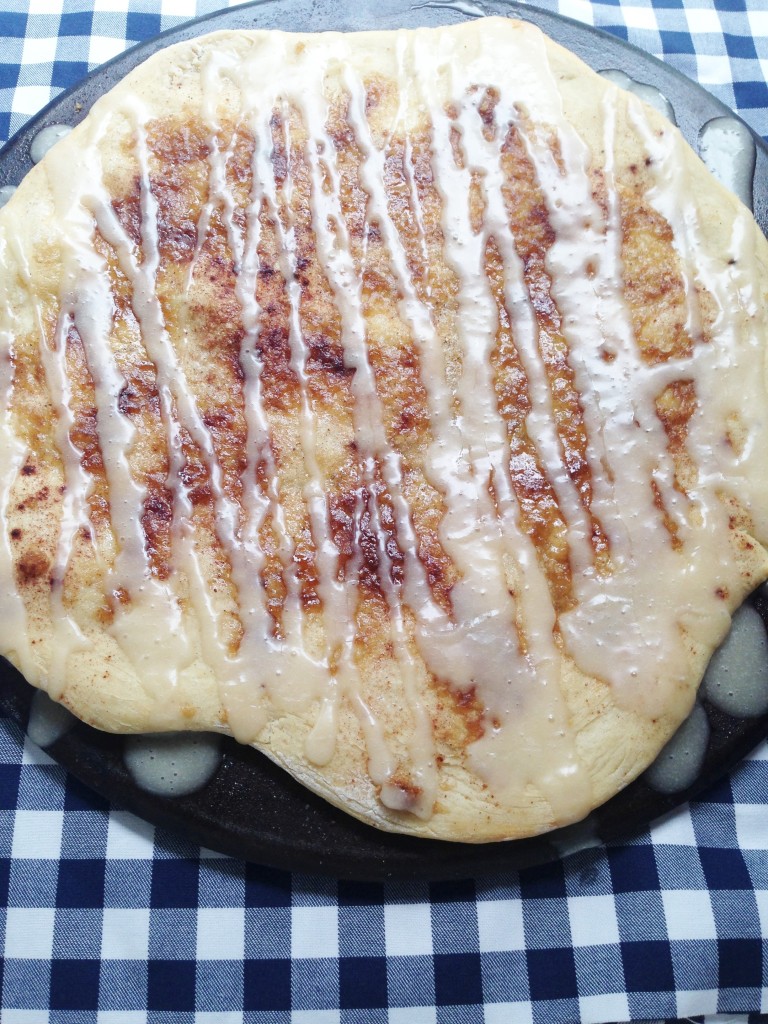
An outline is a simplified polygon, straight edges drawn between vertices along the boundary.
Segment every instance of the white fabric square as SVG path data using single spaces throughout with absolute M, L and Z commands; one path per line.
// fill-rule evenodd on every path
M 56 36 L 51 37 L 35 38 L 30 36 L 26 36 L 23 47 L 22 56 L 22 63 L 27 64 L 51 64 L 55 61 L 58 41 Z
M 340 1024 L 340 1011 L 334 1010 L 293 1010 L 291 1013 L 291 1024 Z
M 522 902 L 518 900 L 480 900 L 477 905 L 479 948 L 480 952 L 515 950 L 524 950 L 525 943 Z
M 52 97 L 52 89 L 45 86 L 29 86 L 19 86 L 14 90 L 12 108 L 15 113 L 25 115 L 33 115 L 40 111 Z
M 103 915 L 101 957 L 105 959 L 126 960 L 147 960 L 149 948 L 150 909 L 138 909 L 104 908 Z
M 768 36 L 768 9 L 756 10 L 758 9 L 749 9 L 749 5 L 747 5 L 747 17 L 753 36 L 760 37 Z M 765 749 L 768 753 L 768 748 Z
M 759 804 L 743 804 L 735 803 L 733 808 L 738 845 L 741 849 L 764 850 L 768 847 L 768 822 L 766 818 L 765 805 Z
M 436 1024 L 437 1016 L 435 1007 L 415 1007 L 390 1008 L 388 1012 L 388 1024 Z
M 200 908 L 197 914 L 197 960 L 242 960 L 244 956 L 245 908 Z
M 699 54 L 696 58 L 697 79 L 702 86 L 730 84 L 731 79 L 728 59 L 721 56 L 705 54 Z
M 691 940 L 717 940 L 717 934 L 711 902 L 708 892 L 697 890 L 668 890 L 661 892 L 668 934 L 670 941 Z
M 571 928 L 572 941 L 573 947 L 582 947 L 599 944 L 618 944 L 620 939 L 615 901 L 612 895 L 596 895 L 592 896 L 568 897 L 568 910 Z
M 39 1012 L 41 1011 L 22 1009 L 3 1010 L 3 1024 L 48 1024 L 50 1017 L 47 1011 Z
M 684 846 L 695 847 L 697 843 L 692 818 L 686 806 L 678 809 L 656 823 L 651 830 L 651 837 L 654 846 L 665 844 L 677 846 Z
M 64 8 L 66 0 L 30 0 L 29 5 L 30 14 L 35 16 L 42 15 L 60 15 Z
M 387 956 L 405 956 L 432 955 L 433 949 L 431 910 L 430 905 L 418 904 L 400 904 L 395 903 L 384 905 L 385 949 Z
M 236 1011 L 196 1011 L 194 1020 L 196 1024 L 242 1024 L 243 1020 L 243 1016 L 242 1012 Z M 142 1024 L 146 1021 L 146 1016 L 142 1020 Z
M 700 6 L 685 11 L 689 28 L 692 35 L 699 34 L 715 34 L 719 36 L 722 34 L 722 28 L 717 10 L 709 9 Z
M 109 818 L 106 851 L 106 859 L 150 860 L 153 858 L 154 844 L 154 827 L 129 812 L 112 811 Z
M 580 1024 L 602 1024 L 606 1021 L 626 1021 L 630 1016 L 627 994 L 623 993 L 609 993 L 579 997 Z
M 7 912 L 6 923 L 4 955 L 5 959 L 31 959 L 50 960 L 52 955 L 55 914 L 55 908 L 9 908 Z
M 594 12 L 590 0 L 561 0 L 558 10 L 559 14 L 590 25 L 594 25 Z
M 649 30 L 654 31 L 658 30 L 658 24 L 655 11 L 651 7 L 646 7 L 627 5 L 622 5 L 621 11 L 625 24 L 628 29 L 632 29 Z
M 761 928 L 761 934 L 764 936 L 768 935 L 768 890 L 760 889 L 756 889 L 754 892 Z
M 533 1019 L 531 1002 L 508 1002 L 488 1004 L 484 1009 L 484 1024 L 532 1024 Z
M 121 53 L 126 49 L 126 45 L 125 40 L 113 37 L 95 35 L 90 37 L 89 41 L 88 58 L 89 65 L 96 66 L 106 62 Z
M 15 815 L 12 848 L 12 858 L 40 860 L 45 859 L 57 860 L 60 856 L 61 850 L 63 823 L 63 811 L 18 810 Z
M 96 1019 L 98 1024 L 146 1024 L 146 1014 L 140 1011 L 99 1011 Z
M 28 765 L 47 766 L 56 764 L 56 762 L 40 747 L 25 735 L 22 753 L 22 765 Z
M 291 911 L 291 956 L 298 958 L 333 958 L 339 956 L 338 924 L 338 908 L 333 906 L 293 907 Z
M 691 991 L 681 990 L 676 993 L 676 1005 L 678 1017 L 701 1016 L 707 1014 L 717 1014 L 719 990 L 715 989 L 709 990 L 697 990 Z

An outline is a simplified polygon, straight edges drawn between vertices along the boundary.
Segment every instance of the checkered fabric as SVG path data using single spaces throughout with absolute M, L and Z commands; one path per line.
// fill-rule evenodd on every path
M 686 806 L 630 843 L 584 850 L 552 865 L 457 883 L 366 884 L 282 872 L 212 854 L 138 819 L 85 790 L 19 732 L 14 723 L 0 718 L 0 927 L 4 942 L 0 973 L 1 1024 L 228 1024 L 242 1021 L 281 1024 L 567 1024 L 738 1014 L 741 1021 L 768 1021 L 768 986 L 768 744 L 763 746 L 705 798 Z M 13 133 L 51 97 L 127 46 L 222 5 L 216 0 L 97 0 L 0 0 L 0 138 Z M 762 135 L 768 135 L 768 5 L 765 0 L 551 0 L 541 5 L 615 33 L 673 64 L 735 109 Z

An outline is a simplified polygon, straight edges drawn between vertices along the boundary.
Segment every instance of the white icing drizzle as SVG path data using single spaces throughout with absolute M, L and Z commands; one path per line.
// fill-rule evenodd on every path
M 717 651 L 713 654 L 701 685 L 702 695 L 720 708 L 733 716 L 747 718 L 764 714 L 768 709 L 768 642 L 764 623 L 759 613 L 752 606 L 744 605 L 735 613 L 729 633 Z
M 654 789 L 665 794 L 682 792 L 694 783 L 698 777 L 705 756 L 710 734 L 710 726 L 706 712 L 702 706 L 697 703 L 689 716 L 665 746 L 644 776 L 645 781 Z
M 662 114 L 675 126 L 676 122 L 674 110 L 670 101 L 661 92 L 656 86 L 639 82 L 620 70 L 616 69 L 607 69 L 600 72 L 601 76 L 612 82 L 616 85 L 632 93 Z
M 702 128 L 699 137 L 699 153 L 707 168 L 751 210 L 753 205 L 753 182 L 756 159 L 756 146 L 754 138 L 748 127 L 742 122 L 732 117 L 724 116 L 709 120 Z
M 0 208 L 2 208 L 12 197 L 16 192 L 17 186 L 13 185 L 8 185 L 0 187 Z
M 109 629 L 128 658 L 134 663 L 139 681 L 157 697 L 158 728 L 174 720 L 172 692 L 179 673 L 192 659 L 181 612 L 174 593 L 151 573 L 139 516 L 147 490 L 135 480 L 130 468 L 129 456 L 135 433 L 133 423 L 119 410 L 118 397 L 125 382 L 105 341 L 112 335 L 113 303 L 105 264 L 93 245 L 94 221 L 87 204 L 97 207 L 101 192 L 98 137 L 108 126 L 96 120 L 91 129 L 91 145 L 84 148 L 93 163 L 83 181 L 75 174 L 48 178 L 60 222 L 67 225 L 66 237 L 62 239 L 62 309 L 70 313 L 82 342 L 94 386 L 100 439 L 109 489 L 112 523 L 119 549 L 106 581 L 113 593 L 125 591 L 132 598 L 128 607 L 115 600 L 115 618 Z M 175 637 L 172 644 L 167 643 L 168 635 Z M 162 633 L 158 629 L 158 623 L 165 624 Z
M 45 691 L 39 690 L 33 695 L 27 726 L 27 734 L 32 741 L 42 748 L 46 748 L 54 743 L 68 732 L 77 721 L 70 711 L 61 704 L 52 700 Z
M 303 754 L 318 766 L 333 760 L 342 706 L 351 707 L 366 745 L 370 777 L 386 807 L 428 818 L 439 795 L 435 737 L 419 676 L 425 670 L 482 706 L 484 734 L 467 748 L 466 764 L 502 803 L 531 785 L 547 799 L 556 825 L 580 817 L 592 801 L 560 687 L 564 653 L 583 671 L 609 682 L 619 702 L 653 717 L 688 677 L 689 654 L 682 627 L 702 642 L 729 621 L 716 588 L 739 574 L 727 542 L 729 521 L 718 496 L 726 485 L 744 499 L 763 535 L 768 534 L 768 476 L 762 471 L 768 426 L 761 419 L 743 444 L 727 443 L 726 431 L 743 406 L 763 411 L 765 396 L 760 284 L 748 248 L 751 230 L 746 211 L 733 213 L 729 226 L 733 262 L 724 269 L 709 254 L 696 198 L 687 194 L 679 136 L 651 125 L 643 108 L 629 97 L 629 116 L 651 159 L 649 202 L 673 229 L 685 290 L 693 356 L 648 366 L 640 354 L 623 294 L 620 208 L 614 150 L 619 91 L 608 90 L 602 102 L 605 208 L 593 197 L 592 154 L 566 118 L 540 36 L 526 28 L 505 43 L 505 60 L 515 65 L 515 87 L 500 93 L 493 140 L 484 133 L 479 106 L 486 85 L 499 85 L 497 42 L 438 52 L 428 31 L 398 37 L 399 111 L 389 143 L 416 108 L 432 126 L 431 169 L 442 206 L 443 257 L 456 283 L 456 329 L 460 364 L 453 380 L 430 291 L 419 290 L 384 187 L 388 141 L 377 141 L 367 113 L 366 85 L 354 68 L 347 36 L 297 44 L 288 36 L 256 37 L 250 52 L 223 45 L 201 51 L 203 121 L 208 134 L 208 187 L 183 300 L 193 303 L 204 251 L 219 217 L 235 270 L 234 290 L 240 309 L 245 458 L 237 498 L 230 493 L 199 395 L 168 330 L 158 290 L 162 248 L 149 139 L 151 110 L 123 94 L 118 111 L 132 126 L 141 200 L 141 251 L 118 220 L 103 178 L 98 146 L 112 126 L 115 107 L 93 113 L 70 176 L 49 180 L 62 233 L 63 268 L 58 325 L 51 343 L 39 323 L 40 355 L 51 400 L 59 414 L 54 431 L 66 482 L 53 575 L 63 581 L 78 532 L 88 525 L 89 478 L 71 441 L 73 418 L 66 360 L 67 331 L 72 324 L 80 336 L 92 380 L 118 554 L 104 581 L 116 598 L 110 632 L 157 703 L 157 727 L 178 728 L 175 682 L 199 658 L 216 677 L 231 731 L 245 743 L 262 739 L 281 715 L 313 711 Z M 328 129 L 333 102 L 345 93 L 365 198 L 364 229 L 379 231 L 401 314 L 418 357 L 432 435 L 424 470 L 445 505 L 438 538 L 457 571 L 449 614 L 435 598 L 423 565 L 396 438 L 390 438 L 372 361 L 362 282 L 345 219 L 339 162 Z M 355 550 L 342 577 L 329 511 L 299 280 L 299 232 L 308 226 L 339 317 L 344 364 L 353 371 L 351 414 L 360 472 L 354 520 Z M 589 509 L 567 469 L 532 299 L 505 204 L 501 146 L 510 125 L 518 132 L 544 195 L 554 237 L 545 261 L 583 414 L 593 491 Z M 273 228 L 289 309 L 289 345 L 304 473 L 301 495 L 314 547 L 324 640 L 310 644 L 292 536 L 264 398 L 259 338 L 265 315 L 257 299 L 262 220 Z M 502 259 L 504 303 L 532 406 L 525 426 L 565 524 L 576 605 L 558 619 L 534 543 L 521 528 L 506 425 L 499 414 L 492 361 L 499 322 L 485 262 L 492 241 Z M 171 579 L 154 576 L 140 521 L 148 490 L 130 471 L 137 427 L 117 404 L 125 382 L 110 343 L 115 310 L 107 266 L 93 246 L 96 230 L 112 248 L 128 283 L 145 353 L 153 364 L 173 499 Z M 365 688 L 355 656 L 362 519 L 367 508 L 377 547 L 378 581 L 387 613 L 392 666 L 412 718 L 409 736 L 389 737 Z M 700 475 L 686 496 L 675 488 L 673 459 L 654 403 L 667 384 L 693 380 L 700 405 L 688 424 L 687 446 Z M 231 568 L 231 593 L 212 593 L 184 470 L 186 437 L 200 453 L 212 499 L 217 544 Z M 26 452 L 12 426 L 14 320 L 1 327 L 0 424 L 9 440 L 0 454 L 0 512 L 5 512 Z M 239 93 L 238 126 L 254 139 L 248 206 L 239 210 L 228 176 L 237 138 L 223 145 L 222 96 Z M 56 651 L 48 685 L 59 696 L 69 656 L 87 641 L 63 606 L 61 585 L 50 598 Z M 23 602 L 13 587 L 0 601 L 4 648 L 29 667 Z M 270 523 L 287 593 L 276 632 L 262 579 L 266 562 L 260 534 Z M 414 235 L 426 266 L 429 252 L 411 139 L 405 130 L 404 174 Z M 127 743 L 130 768 L 143 785 L 168 790 L 146 769 L 158 756 L 155 739 Z M 611 573 L 597 571 L 589 516 L 600 522 L 609 540 Z M 391 506 L 403 577 L 396 576 L 382 515 Z M 704 340 L 698 291 L 709 294 L 719 314 Z M 234 598 L 243 633 L 233 654 L 225 623 Z M 14 579 L 14 553 L 7 535 L 0 542 L 0 574 Z M 273 132 L 279 132 L 288 174 L 279 184 L 273 166 Z M 308 214 L 293 192 L 299 163 L 310 181 Z M 482 188 L 483 220 L 475 225 L 467 201 L 473 187 Z M 216 758 L 208 754 L 183 785 L 197 785 Z M 297 114 L 309 137 L 300 150 L 291 126 Z M 663 516 L 674 521 L 681 550 L 672 545 Z M 457 133 L 463 161 L 454 160 L 452 133 Z M 718 386 L 726 369 L 736 386 Z M 0 261 L 9 242 L 0 234 Z
M 16 571 L 14 554 L 7 527 L 12 487 L 25 461 L 26 447 L 16 433 L 12 411 L 14 388 L 14 330 L 17 326 L 10 299 L 8 275 L 0 274 L 0 309 L 5 309 L 7 318 L 0 328 L 0 426 L 3 442 L 0 446 L 0 521 L 5 525 L 0 534 L 0 573 L 7 584 L 0 589 L 0 632 L 4 653 L 12 658 L 23 674 L 31 674 L 34 664 L 28 638 L 26 610 L 18 589 L 14 584 Z M 0 263 L 4 260 L 8 244 L 4 231 L 0 236 Z
M 69 134 L 72 130 L 72 126 L 61 124 L 54 124 L 45 127 L 37 133 L 32 141 L 30 148 L 30 158 L 35 165 L 40 162 L 47 153 L 59 140 Z
M 218 768 L 221 760 L 220 738 L 214 734 L 199 733 L 187 734 L 168 733 L 126 737 L 123 754 L 125 763 L 135 783 L 141 788 L 153 794 L 165 797 L 181 797 L 196 791 L 209 782 Z
M 466 600 L 472 615 L 473 640 L 494 648 L 494 657 L 483 651 L 483 662 L 475 667 L 478 690 L 487 707 L 495 708 L 499 720 L 470 749 L 470 764 L 499 792 L 530 780 L 530 747 L 542 743 L 548 751 L 549 769 L 536 778 L 561 823 L 571 814 L 581 817 L 590 800 L 590 788 L 574 750 L 559 690 L 560 656 L 553 637 L 555 618 L 546 580 L 531 542 L 521 529 L 509 471 L 510 453 L 505 427 L 497 407 L 490 356 L 496 340 L 496 309 L 484 269 L 486 242 L 489 237 L 508 238 L 500 191 L 500 174 L 485 183 L 487 228 L 475 234 L 469 220 L 470 170 L 477 162 L 493 176 L 495 164 L 483 160 L 484 147 L 476 101 L 465 102 L 458 117 L 466 167 L 458 168 L 451 154 L 450 123 L 445 115 L 434 117 L 433 163 L 443 200 L 446 258 L 460 281 L 458 322 L 462 335 L 462 371 L 459 386 L 461 445 L 471 464 L 453 493 L 448 488 L 446 521 L 455 516 L 454 536 L 446 529 L 446 541 L 455 552 L 464 577 L 452 595 L 455 608 Z M 415 61 L 423 61 L 425 90 L 431 110 L 439 110 L 439 98 L 429 95 L 429 83 L 438 82 L 441 69 L 429 65 L 427 54 L 416 52 Z M 512 596 L 505 578 L 505 558 L 513 559 L 521 584 Z M 462 546 L 473 517 L 486 519 L 481 532 L 471 533 L 471 549 Z M 514 650 L 516 627 L 525 635 L 526 655 Z M 449 86 L 449 95 L 467 96 L 467 82 Z M 499 518 L 490 506 L 487 482 L 492 482 Z M 452 457 L 459 468 L 463 457 L 454 450 Z

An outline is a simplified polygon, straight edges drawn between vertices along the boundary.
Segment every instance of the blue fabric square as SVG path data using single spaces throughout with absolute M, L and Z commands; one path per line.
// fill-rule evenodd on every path
M 371 958 L 385 955 L 385 934 L 384 911 L 382 906 L 366 908 L 364 912 L 357 908 L 342 905 L 339 909 L 339 952 L 341 957 L 354 957 L 363 952 Z
M 434 953 L 450 953 L 455 951 L 457 932 L 463 935 L 468 948 L 477 948 L 477 904 L 473 901 L 458 903 L 443 903 L 433 904 L 431 914 Z
M 50 987 L 50 1005 L 52 1009 L 73 1011 L 94 1010 L 98 1007 L 99 975 L 100 964 L 98 960 L 53 960 L 51 964 Z
M 291 1005 L 294 1009 L 313 1010 L 324 1010 L 333 1009 L 339 1006 L 339 960 L 329 957 L 327 958 L 296 958 L 291 961 Z
M 244 872 L 245 866 L 242 862 L 234 860 L 211 860 L 202 861 L 199 876 L 198 899 L 200 907 L 239 906 L 243 904 L 245 888 Z
M 99 1007 L 106 1011 L 141 1011 L 146 1009 L 147 999 L 148 966 L 146 961 L 140 960 L 119 961 L 106 959 L 101 962 L 99 1000 Z
M 58 60 L 53 66 L 51 76 L 51 86 L 57 89 L 65 89 L 77 84 L 86 77 L 90 69 L 87 62 L 62 61 Z
M 748 988 L 761 987 L 763 976 L 763 943 L 760 938 L 752 939 L 734 939 L 724 938 L 717 941 L 719 964 L 719 985 L 723 988 Z
M 569 921 L 563 902 L 553 899 L 530 898 L 523 901 L 523 918 L 526 947 L 530 949 L 553 948 L 564 948 L 571 944 L 571 937 Z
M 152 872 L 151 905 L 156 908 L 197 907 L 198 901 L 199 861 L 187 859 L 175 859 L 173 860 L 157 860 L 153 862 Z
M 153 862 L 140 860 L 121 860 L 109 859 L 105 865 L 104 894 L 105 906 L 119 908 L 132 908 L 149 906 L 151 897 L 152 868 Z
M 339 1001 L 341 1009 L 371 1009 L 387 1006 L 387 973 L 385 957 L 341 957 L 339 963 Z
M 570 999 L 553 999 L 542 1002 L 533 1002 L 532 1007 L 532 1018 L 533 1024 L 551 1024 L 556 1021 L 560 1024 L 570 1024 L 581 1019 L 579 1000 L 574 997 Z
M 245 910 L 245 957 L 255 959 L 260 958 L 268 960 L 281 957 L 290 958 L 291 948 L 291 917 L 289 908 L 254 908 Z
M 61 854 L 62 859 L 82 860 L 97 859 L 103 864 L 106 850 L 108 823 L 108 817 L 100 812 L 95 814 L 84 811 L 74 811 L 64 815 Z
M 579 996 L 583 997 L 623 991 L 625 983 L 620 944 L 603 944 L 573 948 L 574 960 Z
M 56 911 L 53 938 L 53 959 L 98 960 L 101 952 L 102 918 L 103 913 L 101 909 L 67 908 L 58 907 Z
M 65 9 L 61 15 L 58 34 L 61 36 L 82 36 L 89 37 L 92 31 L 93 17 L 92 12 L 87 10 L 75 11 L 68 11 Z
M 524 869 L 519 874 L 520 888 L 523 899 L 536 898 L 560 898 L 566 896 L 566 889 L 563 865 L 559 861 L 551 863 Z
M 65 790 L 64 809 L 68 811 L 76 811 L 81 810 L 92 811 L 97 809 L 107 813 L 110 806 L 108 801 L 70 775 L 65 775 Z
M 462 902 L 469 903 L 474 903 L 476 896 L 476 889 L 474 881 L 469 880 L 461 881 L 442 881 L 429 884 L 429 899 L 433 904 Z
M 20 775 L 21 769 L 19 765 L 14 764 L 12 765 L 0 765 L 0 809 L 14 809 L 17 805 Z M 4 84 L 2 80 L 3 65 L 0 65 L 0 87 Z
M 504 1002 L 527 1001 L 530 997 L 530 991 L 527 960 L 525 952 L 515 950 L 490 952 L 482 954 L 482 973 L 484 998 L 488 1002 Z
M 58 864 L 53 861 L 16 860 L 10 861 L 8 901 L 10 907 L 48 907 L 55 906 L 58 881 Z
M 245 960 L 244 967 L 243 1006 L 246 1011 L 261 1011 L 286 1010 L 291 1008 L 291 961 L 286 959 L 261 960 Z
M 19 809 L 40 810 L 61 810 L 64 806 L 64 792 L 65 774 L 59 766 L 54 764 L 37 764 L 22 767 L 19 779 L 18 805 Z
M 285 907 L 291 905 L 291 875 L 287 872 L 261 867 L 250 863 L 245 865 L 245 907 Z
M 387 976 L 388 1002 L 391 1007 L 399 1007 L 433 1005 L 435 1001 L 434 972 L 432 958 L 425 955 L 406 957 L 391 957 L 387 959 Z
M 719 889 L 711 891 L 710 896 L 717 934 L 731 938 L 752 938 L 761 935 L 761 924 L 756 899 L 753 891 L 731 891 Z
M 153 908 L 150 919 L 149 942 L 149 958 L 165 961 L 176 960 L 195 960 L 197 945 L 197 910 L 190 908 Z
M 349 906 L 378 906 L 384 902 L 384 886 L 380 883 L 373 883 L 354 881 L 346 881 L 340 880 L 338 886 L 338 901 L 340 907 Z
M 9 890 L 11 862 L 7 857 L 0 859 L 0 905 L 4 908 L 8 906 L 9 902 Z
M 666 31 L 662 34 L 662 41 L 665 53 L 691 54 L 695 53 L 694 41 L 688 32 Z
M 542 999 L 560 999 L 575 998 L 578 994 L 573 950 L 566 948 L 553 948 L 544 950 L 528 950 L 526 956 L 531 997 L 533 1000 Z
M 99 907 L 103 905 L 104 893 L 105 861 L 90 859 L 88 860 L 64 860 L 60 861 L 56 901 L 58 907 Z
M 436 1024 L 484 1024 L 486 1018 L 483 1007 L 479 1005 L 466 1005 L 462 1004 L 457 1006 L 441 1005 L 436 1006 Z
M 0 16 L 0 35 L 22 39 L 27 35 L 28 18 L 27 13 L 4 11 Z
M 758 56 L 755 46 L 754 40 L 749 36 L 745 34 L 734 35 L 726 31 L 723 36 L 728 57 L 740 59 L 756 60 Z
M 463 953 L 465 954 L 435 954 L 434 959 L 435 997 L 437 1005 L 458 1005 L 483 1003 L 481 960 L 479 954 Z
M 683 847 L 662 845 L 655 848 L 655 859 L 660 887 L 671 889 L 683 889 L 705 887 L 706 881 L 698 848 L 693 846 Z
M 2 1001 L 4 1007 L 37 1010 L 48 1005 L 50 998 L 50 975 L 51 961 L 13 959 L 6 957 L 4 963 Z
M 125 33 L 128 40 L 138 41 L 152 38 L 162 30 L 160 16 L 153 13 L 141 12 L 129 9 L 127 13 Z
M 176 960 L 150 960 L 148 964 L 147 1005 L 148 1010 L 191 1011 L 195 1010 L 195 977 L 196 965 L 194 961 Z
M 752 889 L 752 883 L 741 852 L 737 850 L 715 849 L 700 847 L 699 854 L 708 888 L 725 890 Z
M 718 954 L 716 941 L 708 940 L 684 940 L 670 943 L 670 950 L 676 987 L 680 990 L 694 991 L 711 987 L 718 973 Z
M 206 960 L 197 962 L 196 975 L 196 1011 L 201 1012 L 220 1013 L 224 1008 L 231 1009 L 240 1008 L 243 1004 L 243 991 L 244 983 L 242 961 L 226 960 L 214 961 Z
M 738 81 L 733 84 L 735 101 L 741 107 L 747 109 L 765 107 L 768 103 L 768 85 L 763 81 L 740 82 Z
M 674 1021 L 676 1017 L 676 998 L 674 992 L 661 992 L 647 991 L 639 993 L 629 990 L 627 994 L 627 999 L 631 1020 L 667 1020 Z
M 654 890 L 659 888 L 659 881 L 654 851 L 650 845 L 635 845 L 622 847 L 609 847 L 607 851 L 614 891 L 618 893 Z
M 669 943 L 662 941 L 635 941 L 622 943 L 622 955 L 627 992 L 646 992 L 674 991 L 674 978 Z
M 584 850 L 569 856 L 565 862 L 565 878 L 568 895 L 573 896 L 608 894 L 612 891 L 610 873 L 604 849 L 602 847 L 597 849 Z

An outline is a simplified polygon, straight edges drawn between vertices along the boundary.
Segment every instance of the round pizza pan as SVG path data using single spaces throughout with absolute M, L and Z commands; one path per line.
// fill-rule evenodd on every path
M 478 845 L 432 841 L 381 832 L 348 816 L 305 789 L 255 750 L 224 738 L 218 771 L 203 787 L 190 795 L 173 798 L 154 795 L 135 785 L 123 759 L 124 740 L 77 723 L 46 749 L 59 763 L 98 794 L 148 820 L 205 847 L 244 859 L 289 870 L 329 873 L 343 878 L 368 880 L 459 879 L 548 862 L 584 846 L 629 837 L 650 822 L 713 787 L 768 734 L 768 715 L 735 718 L 704 701 L 711 734 L 701 768 L 693 785 L 673 793 L 661 794 L 641 777 L 581 823 L 537 839 Z M 148 56 L 165 46 L 219 29 L 262 28 L 301 31 L 385 29 L 441 25 L 490 14 L 522 18 L 531 21 L 598 71 L 618 69 L 639 83 L 654 86 L 671 103 L 678 126 L 695 149 L 702 126 L 712 118 L 735 115 L 703 89 L 663 63 L 614 36 L 546 11 L 505 0 L 426 0 L 358 0 L 354 5 L 328 0 L 261 0 L 186 23 L 120 55 L 48 105 L 0 151 L 0 187 L 16 185 L 32 166 L 30 151 L 35 136 L 48 125 L 77 125 L 96 100 Z M 25 729 L 34 691 L 10 665 L 0 659 L 0 711 Z M 763 231 L 768 233 L 768 148 L 755 136 L 754 213 Z M 750 599 L 768 629 L 768 594 L 763 587 Z

